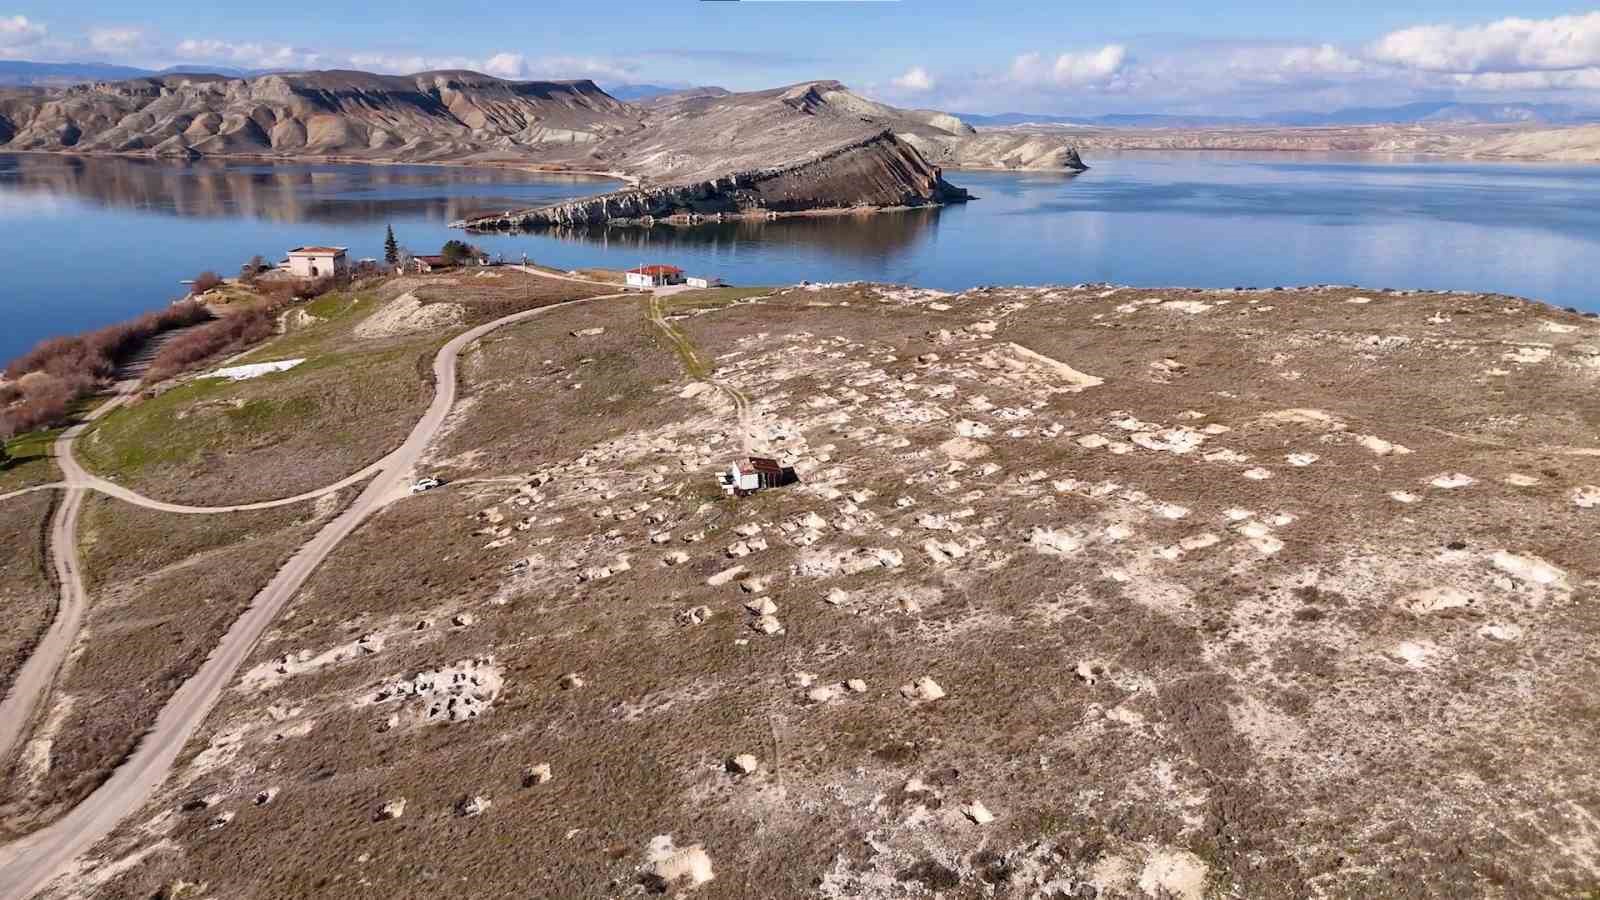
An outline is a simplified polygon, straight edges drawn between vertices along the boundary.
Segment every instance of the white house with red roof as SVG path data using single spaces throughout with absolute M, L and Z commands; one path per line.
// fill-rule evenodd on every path
M 629 270 L 626 274 L 626 284 L 630 287 L 649 288 L 684 283 L 684 270 L 674 266 L 657 264 L 644 266 Z

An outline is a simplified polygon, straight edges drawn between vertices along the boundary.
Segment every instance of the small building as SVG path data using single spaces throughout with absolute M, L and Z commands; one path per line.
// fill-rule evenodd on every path
M 784 486 L 794 480 L 792 470 L 785 469 L 776 459 L 762 457 L 750 457 L 733 462 L 727 471 L 718 474 L 718 480 L 724 492 L 732 496 L 745 496 L 761 489 Z
M 349 266 L 346 254 L 347 248 L 323 246 L 305 246 L 290 250 L 287 254 L 287 259 L 280 265 L 299 278 L 318 278 L 348 274 Z
M 441 255 L 420 255 L 411 257 L 412 266 L 418 274 L 425 274 L 455 267 L 454 264 Z
M 691 276 L 686 278 L 686 283 L 688 287 L 702 289 L 721 286 L 722 282 L 720 278 L 697 276 Z
M 626 284 L 631 287 L 649 288 L 683 283 L 684 279 L 683 270 L 677 267 L 661 264 L 644 266 L 630 270 L 626 274 Z

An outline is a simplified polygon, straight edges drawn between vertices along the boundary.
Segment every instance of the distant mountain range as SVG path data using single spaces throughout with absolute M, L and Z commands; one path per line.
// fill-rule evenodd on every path
M 124 80 L 158 75 L 207 73 L 235 77 L 247 77 L 265 73 L 260 70 L 248 70 L 222 66 L 179 65 L 157 70 L 101 63 L 45 63 L 26 61 L 0 60 L 0 85 L 11 86 L 54 87 L 87 82 Z
M 1521 103 L 1461 103 L 1450 101 L 1431 101 L 1388 107 L 1360 107 L 1327 112 L 1291 111 L 1254 117 L 1153 114 L 1116 114 L 1093 116 L 1067 116 L 1043 114 L 1007 113 L 995 115 L 958 114 L 961 119 L 976 127 L 1004 127 L 1034 125 L 1122 128 L 1202 128 L 1236 126 L 1332 127 L 1370 125 L 1434 124 L 1441 125 L 1490 124 L 1579 124 L 1600 122 L 1600 109 L 1586 110 L 1564 105 Z
M 692 88 L 686 85 L 674 86 L 668 86 L 644 83 L 645 84 L 603 84 L 602 88 L 609 94 L 619 100 L 630 102 L 648 101 L 663 96 L 675 94 Z

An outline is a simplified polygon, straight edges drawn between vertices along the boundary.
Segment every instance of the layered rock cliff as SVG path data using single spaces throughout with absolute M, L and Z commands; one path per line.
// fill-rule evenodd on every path
M 966 201 L 967 192 L 944 181 L 939 167 L 933 166 L 915 149 L 886 129 L 788 166 L 743 171 L 707 180 L 654 187 L 631 189 L 540 208 L 487 215 L 456 224 L 476 230 L 517 230 L 556 226 L 583 226 L 709 216 L 791 213 L 840 209 L 910 207 Z

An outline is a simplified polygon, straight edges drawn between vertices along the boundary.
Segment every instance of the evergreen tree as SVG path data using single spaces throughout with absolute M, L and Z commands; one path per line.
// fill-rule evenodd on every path
M 387 227 L 387 232 L 385 242 L 385 261 L 392 265 L 398 264 L 400 256 L 400 252 L 398 244 L 391 225 Z

